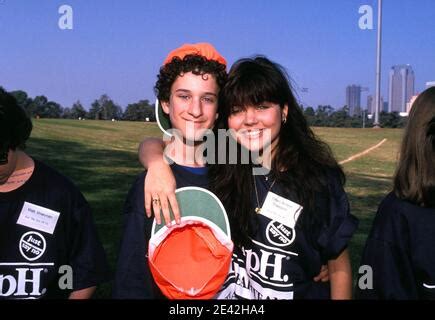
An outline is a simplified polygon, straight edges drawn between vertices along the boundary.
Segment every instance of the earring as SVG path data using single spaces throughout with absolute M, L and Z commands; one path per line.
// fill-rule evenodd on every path
M 287 120 L 284 116 L 282 119 L 282 123 L 285 124 Z

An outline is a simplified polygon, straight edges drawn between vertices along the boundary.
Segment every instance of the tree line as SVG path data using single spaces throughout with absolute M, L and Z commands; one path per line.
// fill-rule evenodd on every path
M 18 104 L 24 108 L 30 117 L 39 118 L 54 118 L 77 119 L 113 120 L 144 121 L 155 121 L 155 116 L 154 105 L 147 100 L 141 100 L 135 103 L 128 104 L 124 111 L 122 107 L 117 104 L 106 94 L 101 95 L 100 98 L 93 101 L 88 112 L 83 106 L 79 100 L 74 103 L 71 107 L 62 107 L 59 103 L 49 100 L 43 95 L 32 98 L 28 96 L 27 92 L 20 90 L 10 92 L 17 100 Z
M 11 91 L 20 105 L 24 108 L 31 117 L 40 118 L 92 119 L 99 120 L 110 120 L 147 121 L 156 121 L 154 105 L 147 100 L 141 100 L 135 103 L 128 104 L 124 111 L 122 107 L 117 104 L 106 94 L 101 95 L 99 99 L 94 100 L 88 112 L 78 100 L 70 107 L 63 108 L 60 104 L 49 100 L 43 95 L 32 98 L 23 90 Z M 349 116 L 349 111 L 347 106 L 335 111 L 330 105 L 319 105 L 315 111 L 313 107 L 308 107 L 302 110 L 310 126 L 327 127 L 352 127 L 356 128 L 367 127 L 373 127 L 373 119 L 369 119 L 367 113 L 363 113 L 355 116 Z M 406 123 L 407 118 L 402 117 L 396 112 L 391 113 L 381 112 L 379 119 L 381 127 L 394 128 L 402 128 Z
M 363 112 L 359 115 L 350 116 L 348 107 L 346 106 L 338 110 L 334 110 L 330 105 L 319 105 L 315 111 L 311 106 L 304 109 L 304 114 L 310 126 L 327 127 L 351 127 L 356 128 L 369 127 L 373 127 L 374 122 L 374 118 L 369 119 L 367 112 Z M 396 112 L 389 113 L 387 112 L 381 112 L 379 115 L 379 122 L 381 127 L 390 128 L 404 128 L 408 117 L 402 117 Z

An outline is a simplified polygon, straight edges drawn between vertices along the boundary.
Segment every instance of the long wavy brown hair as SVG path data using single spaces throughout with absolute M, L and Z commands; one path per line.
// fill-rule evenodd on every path
M 435 207 L 435 86 L 421 93 L 414 103 L 410 113 L 407 126 L 404 133 L 401 149 L 398 167 L 394 179 L 394 192 L 400 198 L 406 200 L 423 207 Z
M 228 129 L 227 120 L 231 113 L 233 106 L 257 105 L 266 101 L 279 104 L 281 109 L 288 105 L 288 111 L 286 122 L 282 125 L 279 135 L 279 141 L 272 162 L 272 173 L 277 181 L 286 187 L 288 194 L 294 193 L 299 203 L 304 206 L 304 213 L 299 220 L 303 225 L 312 230 L 312 226 L 317 225 L 324 217 L 318 216 L 315 207 L 315 198 L 320 194 L 328 194 L 327 179 L 332 174 L 337 177 L 338 183 L 344 184 L 345 180 L 344 174 L 334 157 L 328 145 L 320 140 L 310 128 L 293 94 L 289 78 L 284 68 L 262 56 L 257 56 L 250 59 L 242 59 L 234 63 L 229 73 L 227 82 L 221 91 L 219 110 L 219 122 L 217 127 Z M 252 224 L 251 218 L 254 213 L 252 206 L 253 183 L 252 168 L 253 164 L 232 164 L 212 166 L 210 170 L 211 188 L 222 200 L 230 217 L 232 236 L 235 243 L 243 245 L 249 243 L 249 235 L 253 233 L 257 226 Z

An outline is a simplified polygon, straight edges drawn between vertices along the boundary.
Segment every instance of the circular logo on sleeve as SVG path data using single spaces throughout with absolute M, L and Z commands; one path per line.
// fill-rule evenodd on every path
M 46 242 L 44 237 L 40 233 L 33 231 L 31 231 L 24 234 L 21 238 L 19 244 L 19 249 L 22 256 L 29 261 L 34 261 L 40 258 L 44 254 L 46 247 Z
M 286 226 L 283 224 L 273 220 L 267 225 L 266 232 L 266 236 L 268 241 L 273 244 L 280 247 L 284 247 L 290 245 L 294 241 L 295 237 L 295 230 Z

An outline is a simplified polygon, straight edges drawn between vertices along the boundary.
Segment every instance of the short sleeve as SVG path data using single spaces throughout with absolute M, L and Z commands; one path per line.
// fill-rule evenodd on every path
M 350 240 L 358 226 L 358 219 L 354 216 L 350 214 L 350 208 L 347 196 L 337 176 L 331 176 L 329 180 L 328 187 L 329 194 L 326 203 L 329 210 L 326 221 L 322 227 L 318 238 L 322 259 L 324 262 L 337 258 L 341 253 L 347 247 Z
M 84 289 L 110 280 L 110 271 L 105 252 L 98 236 L 97 230 L 93 219 L 89 205 L 79 192 L 75 202 L 76 206 L 73 210 L 73 226 L 71 229 L 72 244 L 69 259 L 73 272 L 73 291 Z
M 410 237 L 410 222 L 404 212 L 404 203 L 398 201 L 393 194 L 389 194 L 382 202 L 376 215 L 361 258 L 361 266 L 372 271 L 372 288 L 368 288 L 357 286 L 356 291 L 358 299 L 415 299 L 419 298 L 419 293 L 417 292 L 416 275 L 412 257 L 412 251 Z
M 128 195 L 125 203 L 123 217 L 123 228 L 118 258 L 112 297 L 116 299 L 147 299 L 160 298 L 156 293 L 156 288 L 149 267 L 147 258 L 148 240 L 152 223 L 152 219 L 146 217 L 144 206 L 144 173 L 137 178 Z
M 404 249 L 387 242 L 373 238 L 369 238 L 366 243 L 361 262 L 361 266 L 370 268 L 370 279 L 371 287 L 366 288 L 359 285 L 359 281 L 357 282 L 356 295 L 357 299 L 417 299 L 418 297 L 415 286 L 411 263 Z

